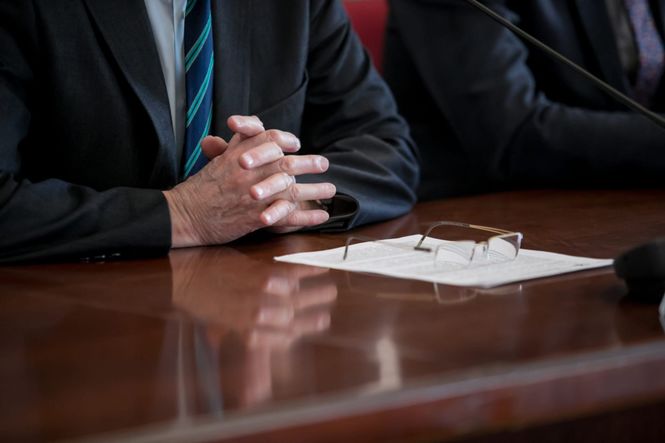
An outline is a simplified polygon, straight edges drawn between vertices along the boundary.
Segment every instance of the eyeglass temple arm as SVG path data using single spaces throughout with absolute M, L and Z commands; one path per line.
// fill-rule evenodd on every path
M 355 241 L 376 241 L 370 237 L 358 236 L 351 236 L 349 237 L 348 237 L 345 243 L 345 247 L 342 261 L 344 261 L 347 259 L 350 245 Z
M 453 226 L 467 228 L 477 229 L 486 231 L 498 234 L 510 234 L 514 232 L 512 231 L 479 225 L 475 225 L 461 222 L 456 222 L 440 221 L 442 222 L 437 222 L 429 226 L 429 227 L 425 234 L 423 235 L 414 249 L 419 250 L 423 250 L 428 248 L 422 248 L 422 243 L 430 236 L 432 231 L 436 228 L 442 226 Z
M 365 236 L 355 235 L 357 236 L 351 236 L 347 238 L 343 258 L 343 262 L 347 259 L 349 252 L 350 245 L 355 241 L 361 241 L 378 243 L 386 245 L 395 248 L 404 250 L 405 249 L 411 250 L 411 246 L 400 245 L 388 242 L 384 240 L 379 239 Z M 421 251 L 428 252 L 432 252 L 432 248 L 421 247 L 417 247 L 414 249 Z
M 356 236 L 351 236 L 347 238 L 345 245 L 345 248 L 343 257 L 343 261 L 347 260 L 350 245 L 355 241 L 374 242 L 382 242 L 380 241 L 382 240 L 371 237 L 359 235 L 354 235 Z

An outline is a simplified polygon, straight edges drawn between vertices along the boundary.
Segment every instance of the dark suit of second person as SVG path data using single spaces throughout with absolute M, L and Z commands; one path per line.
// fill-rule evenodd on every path
M 400 110 L 409 122 L 421 154 L 422 174 L 419 196 L 426 199 L 452 195 L 525 187 L 562 186 L 662 186 L 665 169 L 665 131 L 643 117 L 627 110 L 591 83 L 565 66 L 548 58 L 481 13 L 460 0 L 392 0 L 386 46 L 385 77 L 395 94 Z M 495 0 L 483 2 L 626 94 L 631 94 L 633 73 L 626 69 L 617 39 L 609 1 L 570 0 Z M 652 21 L 662 37 L 665 18 L 665 1 L 651 1 Z M 665 88 L 662 84 L 649 104 L 654 111 L 665 112 Z

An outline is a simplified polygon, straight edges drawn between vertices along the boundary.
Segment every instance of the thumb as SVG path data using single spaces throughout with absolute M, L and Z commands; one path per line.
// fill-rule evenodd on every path
M 228 147 L 228 143 L 223 139 L 219 137 L 207 136 L 201 143 L 201 148 L 204 155 L 210 160 L 224 153 Z

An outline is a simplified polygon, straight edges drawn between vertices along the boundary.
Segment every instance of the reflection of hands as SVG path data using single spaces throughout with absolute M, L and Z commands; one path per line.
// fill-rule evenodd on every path
M 302 336 L 326 330 L 330 323 L 330 305 L 337 297 L 337 287 L 329 277 L 328 270 L 304 266 L 274 263 L 264 264 L 229 249 L 173 250 L 170 255 L 173 277 L 173 303 L 196 319 L 207 324 L 208 335 L 212 337 L 232 331 L 244 338 L 250 347 L 265 347 L 273 349 L 285 349 Z
M 169 191 L 163 191 L 168 203 L 172 226 L 172 247 L 179 247 L 227 243 L 263 227 L 274 226 L 281 231 L 293 230 L 303 227 L 321 224 L 329 218 L 327 212 L 311 205 L 311 201 L 332 198 L 337 190 L 331 183 L 296 184 L 295 177 L 305 174 L 321 174 L 329 168 L 328 160 L 319 155 L 291 155 L 299 150 L 300 142 L 293 134 L 276 130 L 265 131 L 262 123 L 255 117 L 235 116 L 228 119 L 229 128 L 235 133 L 229 142 L 217 137 L 207 137 L 202 143 L 202 150 L 211 161 L 201 171 Z

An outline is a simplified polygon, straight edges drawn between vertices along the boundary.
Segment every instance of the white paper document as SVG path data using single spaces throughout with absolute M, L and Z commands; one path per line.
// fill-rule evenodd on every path
M 521 281 L 610 266 L 614 260 L 578 257 L 540 251 L 522 249 L 516 259 L 508 262 L 461 265 L 453 263 L 443 263 L 434 259 L 433 254 L 412 249 L 421 237 L 419 234 L 401 238 L 354 244 L 350 246 L 346 260 L 344 260 L 344 247 L 314 252 L 298 253 L 274 258 L 276 261 L 349 271 L 371 273 L 394 277 L 458 286 L 489 288 Z M 433 249 L 448 242 L 433 238 L 428 238 L 423 245 Z

